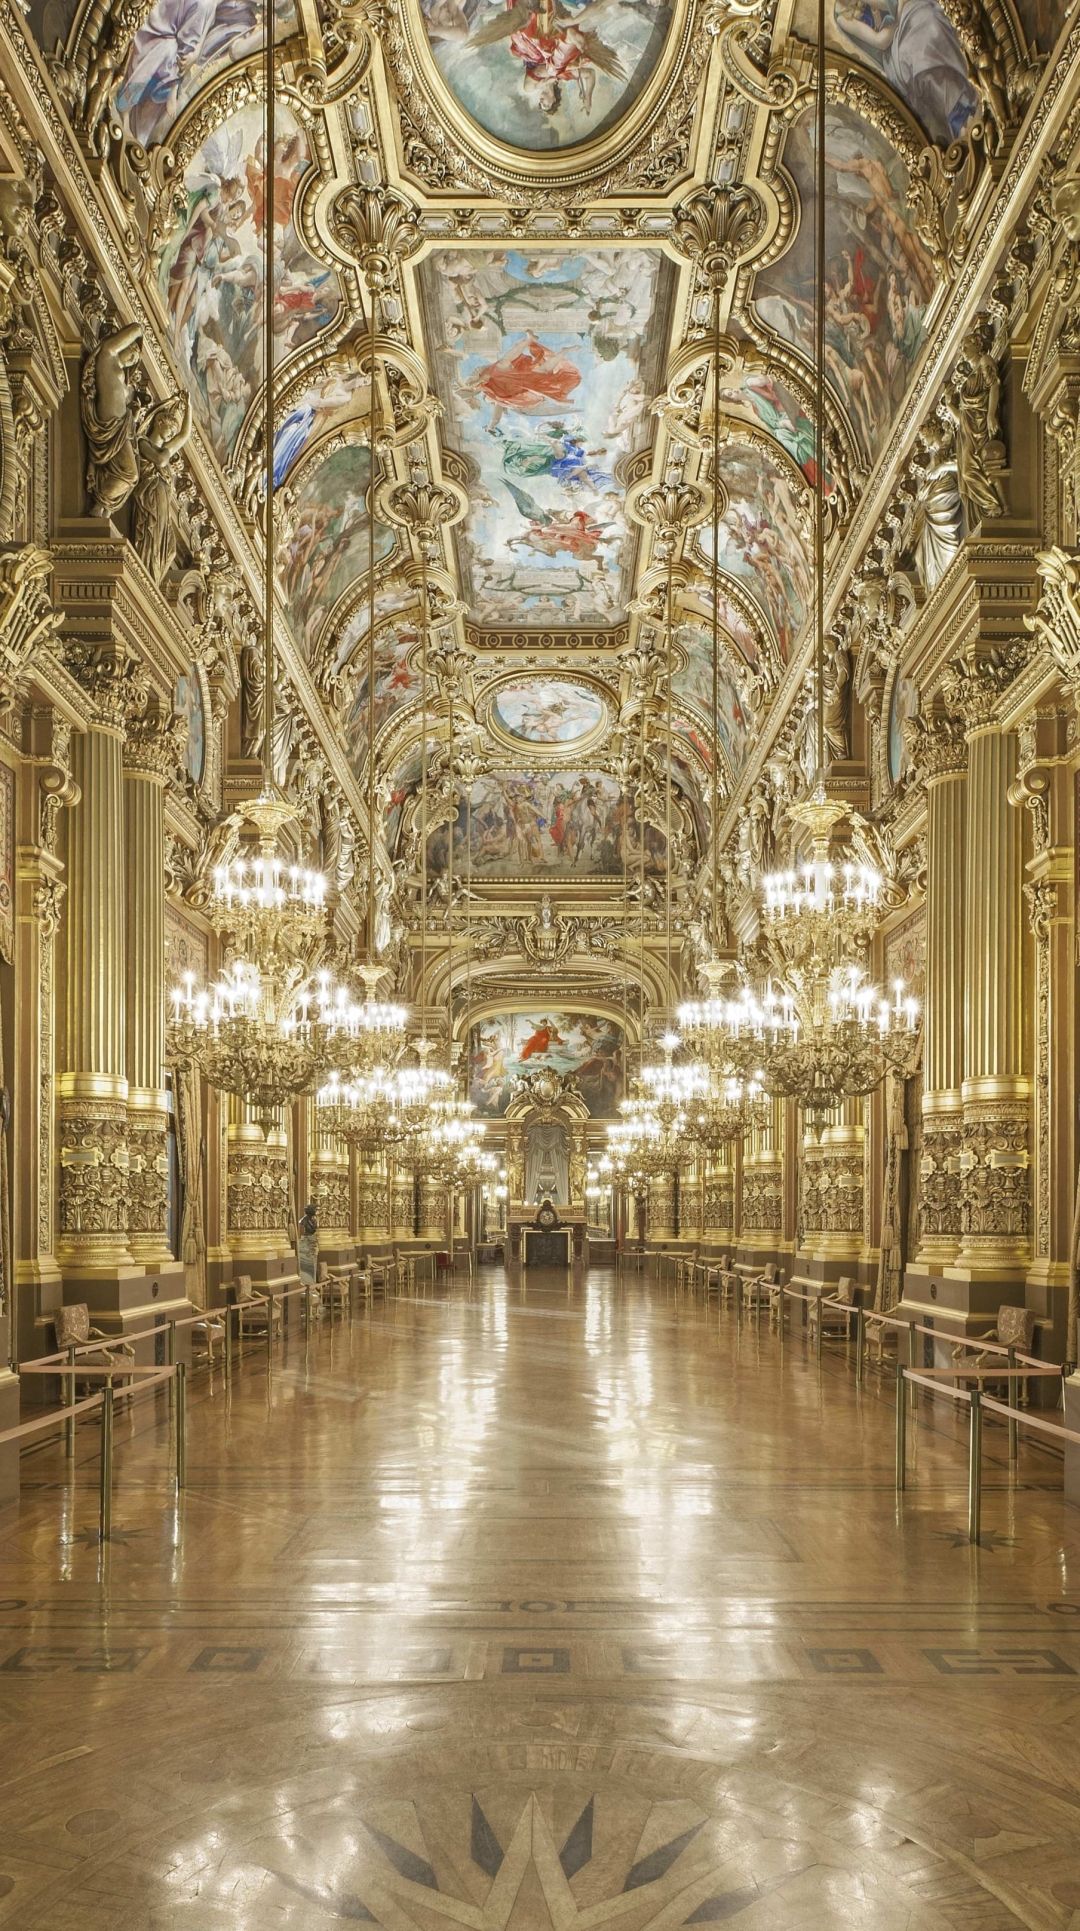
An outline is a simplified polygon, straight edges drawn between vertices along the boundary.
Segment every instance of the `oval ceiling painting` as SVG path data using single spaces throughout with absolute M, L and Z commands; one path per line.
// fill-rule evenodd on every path
M 491 706 L 491 721 L 518 742 L 551 747 L 574 744 L 591 735 L 607 720 L 607 709 L 601 696 L 589 688 L 567 681 L 548 678 L 530 678 L 504 684 L 498 689 Z
M 656 69 L 667 38 L 673 10 L 661 0 L 611 6 L 555 0 L 492 5 L 489 0 L 421 0 L 424 25 L 437 68 L 456 99 L 488 134 L 511 147 L 533 151 L 562 150 L 597 138 L 618 122 L 637 100 Z

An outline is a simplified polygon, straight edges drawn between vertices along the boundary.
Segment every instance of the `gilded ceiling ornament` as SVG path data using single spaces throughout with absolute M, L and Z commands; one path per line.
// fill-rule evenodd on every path
M 87 492 L 96 512 L 108 519 L 126 503 L 138 484 L 141 471 L 137 445 L 135 372 L 140 366 L 143 332 L 139 325 L 130 324 L 104 335 L 84 361 L 81 383 L 82 419 L 88 447 Z
M 1029 653 L 1025 640 L 1017 639 L 1007 644 L 982 650 L 977 643 L 972 645 L 948 665 L 941 679 L 941 695 L 947 710 L 960 717 L 968 733 L 979 730 L 993 723 L 1001 696 L 1017 676 Z
M 745 185 L 723 186 L 698 190 L 675 208 L 672 226 L 672 238 L 679 251 L 695 263 L 710 290 L 722 290 L 736 264 L 751 259 L 756 245 L 765 235 L 767 224 L 766 209 L 761 197 Z
M 36 653 L 53 645 L 62 627 L 65 613 L 53 607 L 50 590 L 53 557 L 49 550 L 35 543 L 0 549 L 0 716 L 12 709 L 22 676 Z
M 376 186 L 350 185 L 335 198 L 330 215 L 330 229 L 337 243 L 359 267 L 372 294 L 385 295 L 394 289 L 399 266 L 417 251 L 423 239 L 423 233 L 414 204 L 397 190 L 381 184 Z
M 1024 619 L 1026 627 L 1052 659 L 1074 695 L 1080 695 L 1080 557 L 1054 546 L 1037 554 L 1036 565 L 1041 586 L 1039 599 L 1035 612 Z
M 978 523 L 983 516 L 1001 515 L 1006 507 L 1002 479 L 1007 460 L 1000 422 L 1001 378 L 987 323 L 981 318 L 966 332 L 951 381 L 942 398 L 941 407 L 956 429 L 956 460 L 961 494 L 972 523 Z
M 968 765 L 968 751 L 965 731 L 961 720 L 943 713 L 929 716 L 919 714 L 904 720 L 903 731 L 906 750 L 917 781 L 924 784 L 936 779 L 966 776 Z

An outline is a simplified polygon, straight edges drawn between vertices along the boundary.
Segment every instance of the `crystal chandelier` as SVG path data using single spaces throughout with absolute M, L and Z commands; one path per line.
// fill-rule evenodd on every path
M 770 1121 L 772 1104 L 759 1077 L 748 1079 L 723 1076 L 710 1082 L 705 1095 L 691 1110 L 690 1127 L 696 1142 L 706 1152 L 714 1154 L 733 1142 L 740 1141 L 750 1132 L 764 1128 Z

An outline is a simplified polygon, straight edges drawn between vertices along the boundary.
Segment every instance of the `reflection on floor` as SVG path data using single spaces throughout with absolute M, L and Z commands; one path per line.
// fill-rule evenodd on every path
M 861 1401 L 837 1343 L 819 1370 L 799 1341 L 780 1360 L 774 1336 L 680 1300 L 643 1278 L 528 1273 L 524 1287 L 492 1269 L 469 1296 L 396 1303 L 281 1351 L 269 1389 L 260 1353 L 249 1354 L 231 1398 L 196 1376 L 190 1406 L 188 1487 L 178 1508 L 166 1489 L 164 1428 L 119 1426 L 114 1540 L 99 1550 L 90 1436 L 71 1490 L 54 1449 L 30 1457 L 23 1511 L 0 1522 L 0 1925 L 47 1931 L 254 1931 L 360 1922 L 396 1931 L 564 1931 L 601 1925 L 639 1931 L 732 1922 L 742 1931 L 973 1931 L 1080 1926 L 1080 1516 L 1063 1505 L 1054 1458 L 1029 1449 L 1011 1485 L 998 1431 L 988 1430 L 983 1549 L 965 1543 L 965 1455 L 949 1419 L 920 1414 L 908 1494 L 894 1495 L 892 1384 L 871 1376 Z

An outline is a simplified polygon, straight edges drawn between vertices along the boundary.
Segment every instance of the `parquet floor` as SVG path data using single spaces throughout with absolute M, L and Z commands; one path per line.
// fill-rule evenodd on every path
M 1010 1483 L 1000 1434 L 988 1428 L 984 1548 L 964 1540 L 966 1457 L 951 1417 L 921 1409 L 907 1495 L 894 1494 L 892 1385 L 871 1376 L 861 1399 L 837 1343 L 819 1370 L 799 1341 L 780 1358 L 773 1335 L 681 1301 L 641 1277 L 526 1275 L 524 1289 L 491 1269 L 472 1293 L 390 1305 L 281 1350 L 268 1385 L 261 1348 L 249 1352 L 231 1395 L 196 1375 L 190 1397 L 188 1486 L 178 1503 L 168 1485 L 165 1424 L 119 1422 L 113 1539 L 97 1545 L 95 1434 L 83 1436 L 72 1486 L 56 1449 L 28 1457 L 22 1512 L 0 1518 L 0 1926 L 39 1931 L 316 1931 L 347 1921 L 402 1931 L 665 1930 L 723 1922 L 744 1931 L 990 1931 L 1080 1928 L 1080 1513 L 1064 1505 L 1053 1456 L 1029 1449 Z

